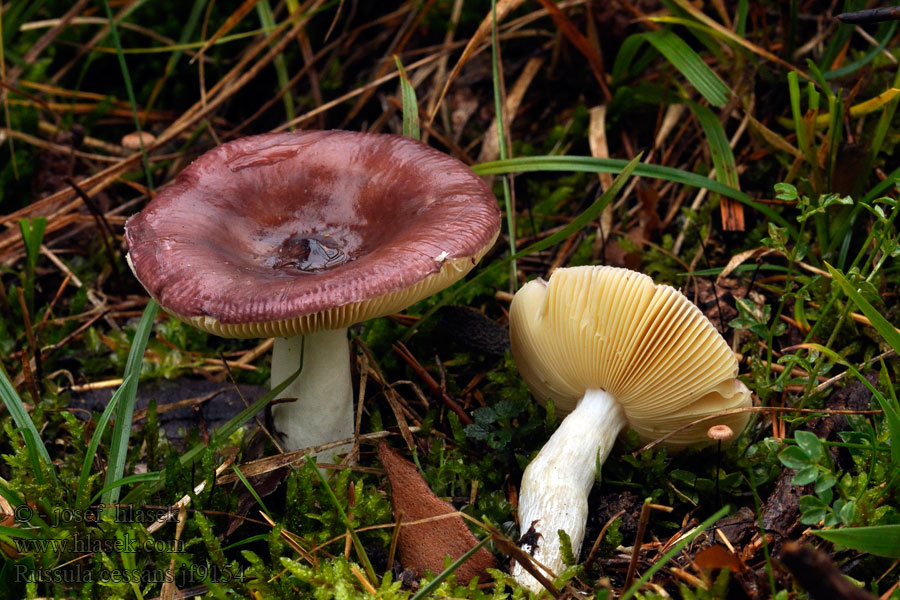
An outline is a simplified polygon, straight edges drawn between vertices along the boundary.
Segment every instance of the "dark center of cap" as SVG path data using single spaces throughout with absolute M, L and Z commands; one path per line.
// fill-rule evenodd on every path
M 343 264 L 355 258 L 346 252 L 341 241 L 337 238 L 326 235 L 322 236 L 301 234 L 297 233 L 284 240 L 273 254 L 274 258 L 272 268 L 286 270 L 290 269 L 310 273 L 317 272 Z

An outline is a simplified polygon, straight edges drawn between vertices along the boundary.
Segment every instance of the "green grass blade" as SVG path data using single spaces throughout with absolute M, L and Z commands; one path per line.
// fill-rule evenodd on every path
M 582 229 L 595 219 L 620 191 L 639 165 L 641 154 L 628 163 L 624 167 L 608 189 L 592 204 L 564 228 L 549 236 L 532 244 L 512 255 L 495 261 L 463 284 L 458 286 L 441 300 L 432 306 L 421 318 L 417 323 L 409 328 L 404 336 L 403 341 L 407 341 L 415 332 L 420 324 L 425 322 L 438 310 L 443 306 L 453 301 L 465 288 L 487 277 L 513 260 L 527 256 L 558 244 Z
M 734 156 L 727 137 L 721 123 L 714 113 L 707 107 L 692 101 L 688 100 L 688 104 L 699 122 L 704 132 L 716 172 L 716 177 L 718 181 L 734 189 L 740 189 L 738 174 Z
M 115 46 L 128 97 L 132 110 L 135 126 L 138 132 L 142 131 L 141 123 L 138 112 L 137 103 L 132 84 L 129 71 L 126 63 L 119 36 L 116 21 L 112 13 L 108 0 L 102 0 L 109 23 L 109 30 Z M 144 171 L 147 181 L 147 186 L 151 191 L 154 187 L 148 157 L 144 148 L 142 138 L 139 138 L 141 148 L 142 160 Z
M 896 465 L 900 465 L 900 412 L 895 403 L 889 400 L 876 388 L 852 365 L 841 356 L 831 349 L 819 344 L 810 343 L 803 346 L 821 353 L 837 364 L 841 364 L 864 385 L 868 388 L 877 403 L 883 412 L 888 426 L 890 441 L 891 460 Z
M 716 106 L 725 106 L 731 93 L 729 88 L 692 48 L 677 35 L 668 30 L 660 30 L 655 32 L 644 34 L 646 40 L 658 51 L 712 104 Z
M 854 73 L 874 60 L 886 47 L 893 37 L 897 27 L 897 21 L 888 23 L 883 23 L 878 31 L 886 30 L 876 46 L 875 46 L 861 58 L 836 69 L 828 71 L 823 74 L 824 78 L 828 80 L 837 79 Z
M 55 479 L 56 475 L 48 452 L 28 412 L 12 384 L 1 362 L 0 364 L 0 398 L 9 412 L 17 428 L 23 437 L 28 455 L 34 469 L 34 473 L 39 483 L 45 483 L 43 472 L 45 468 Z M 42 469 L 41 462 L 45 463 Z
M 814 131 L 803 120 L 803 115 L 800 97 L 799 76 L 797 71 L 792 71 L 787 74 L 792 118 L 798 147 L 804 155 L 812 171 L 812 177 L 813 187 L 818 190 L 821 186 L 817 183 L 821 182 L 818 166 L 818 160 L 814 146 Z
M 365 569 L 370 582 L 374 586 L 378 586 L 378 578 L 363 546 L 347 515 L 333 491 L 322 473 L 312 460 L 307 460 L 304 467 L 314 472 L 317 476 L 323 489 L 333 505 L 350 536 L 357 554 Z
M 439 574 L 431 581 L 420 589 L 410 600 L 422 600 L 428 597 L 449 575 L 453 573 L 466 561 L 487 543 L 492 538 L 489 534 L 456 560 Z M 469 582 L 457 582 L 461 585 L 465 585 Z
M 501 74 L 496 12 L 496 0 L 492 0 L 491 5 L 492 14 L 491 47 L 492 76 L 495 119 L 497 126 L 498 145 L 499 159 L 504 160 L 509 158 L 507 145 L 505 121 L 503 117 L 503 107 L 501 89 Z M 507 177 L 503 177 L 502 181 L 504 206 L 507 223 L 507 230 L 511 257 L 516 254 L 516 217 L 512 201 L 510 185 Z M 515 257 L 510 259 L 510 290 L 514 291 L 517 286 L 517 269 Z
M 199 455 L 206 447 L 216 448 L 233 434 L 238 428 L 242 426 L 273 400 L 296 379 L 302 369 L 302 365 L 284 381 L 235 416 L 214 432 L 210 437 L 208 446 L 201 443 L 196 445 L 181 457 L 182 464 L 187 464 Z
M 395 55 L 394 58 L 399 74 L 401 93 L 403 120 L 403 136 L 418 140 L 421 139 L 420 125 L 419 121 L 417 100 L 415 91 L 398 56 Z
M 685 546 L 720 519 L 730 513 L 730 506 L 725 506 L 700 524 L 697 528 L 674 545 L 644 573 L 644 575 L 631 586 L 623 595 L 620 600 L 627 600 L 632 597 L 646 583 L 650 580 L 655 573 L 667 564 L 669 560 L 678 555 Z
M 628 76 L 631 66 L 635 59 L 640 49 L 646 41 L 644 34 L 633 34 L 625 39 L 620 46 L 614 62 L 611 74 L 611 86 L 617 86 Z
M 29 530 L 20 528 L 0 525 L 0 535 L 5 536 L 11 539 L 19 538 L 20 539 L 41 539 L 38 535 L 29 531 Z
M 876 330 L 882 337 L 896 352 L 900 353 L 900 333 L 877 311 L 858 291 L 846 278 L 842 273 L 829 264 L 825 263 L 826 268 L 845 293 L 868 319 Z
M 890 129 L 890 125 L 897 107 L 900 102 L 900 95 L 893 98 L 884 108 L 880 117 L 873 136 L 871 145 L 870 164 L 875 160 Z M 900 88 L 900 68 L 899 66 L 893 80 L 891 87 L 896 88 Z
M 174 50 L 166 63 L 163 74 L 154 86 L 145 106 L 145 109 L 148 113 L 153 107 L 158 96 L 164 88 L 169 78 L 173 73 L 177 64 L 184 52 L 184 48 L 179 48 Z M 187 43 L 193 34 L 205 8 L 206 4 L 205 0 L 194 0 L 194 4 L 180 35 L 179 42 L 181 44 Z
M 115 504 L 119 501 L 120 488 L 111 486 L 123 476 L 125 467 L 131 431 L 132 420 L 143 356 L 159 305 L 151 298 L 145 309 L 135 334 L 126 364 L 123 380 L 127 380 L 127 385 L 123 383 L 123 395 L 119 403 L 111 440 L 109 458 L 104 488 L 106 492 L 103 496 L 103 504 Z
M 887 525 L 863 527 L 848 527 L 829 530 L 815 531 L 811 532 L 826 540 L 858 551 L 889 558 L 900 558 L 900 525 L 893 525 Z
M 76 493 L 76 508 L 83 509 L 87 507 L 87 503 L 83 502 L 87 489 L 92 464 L 106 427 L 112 415 L 120 400 L 123 396 L 131 380 L 130 374 L 122 383 L 111 398 L 99 419 L 85 455 Z
M 20 219 L 18 223 L 26 254 L 24 293 L 27 310 L 33 319 L 35 316 L 34 298 L 35 276 L 35 269 L 39 256 L 40 249 L 47 223 L 47 219 L 43 217 L 32 219 Z M 35 403 L 40 399 L 34 398 Z
M 284 381 L 256 401 L 251 404 L 220 427 L 214 431 L 210 437 L 208 445 L 203 443 L 196 444 L 189 450 L 181 455 L 179 460 L 182 465 L 190 464 L 207 449 L 216 449 L 225 441 L 239 428 L 245 424 L 264 408 L 295 380 L 302 370 L 302 365 Z M 138 501 L 146 491 L 143 485 L 131 490 L 123 502 L 127 504 Z
M 164 472 L 149 472 L 130 475 L 119 479 L 107 485 L 95 494 L 91 499 L 90 503 L 92 504 L 102 496 L 108 494 L 113 490 L 120 491 L 121 487 L 137 483 L 144 483 L 162 480 L 164 476 Z M 116 493 L 116 501 L 118 501 L 118 493 Z
M 35 266 L 39 257 L 40 248 L 44 235 L 46 229 L 47 221 L 46 217 L 39 217 L 32 219 L 20 219 L 18 223 L 23 242 L 25 249 L 27 262 L 33 267 Z
M 827 189 L 832 189 L 832 183 L 837 165 L 837 157 L 843 133 L 843 128 L 844 106 L 840 95 L 829 94 L 827 98 L 829 106 L 829 121 L 827 137 L 828 139 L 828 155 L 826 163 L 826 181 Z M 826 215 L 820 215 L 824 219 Z
M 268 34 L 276 28 L 272 11 L 270 4 L 268 0 L 260 0 L 256 5 L 258 15 L 264 30 L 264 33 Z M 285 89 L 289 84 L 290 80 L 285 59 L 283 54 L 280 54 L 275 57 L 273 62 L 276 72 L 279 89 Z M 295 114 L 293 98 L 288 90 L 282 97 L 288 122 L 293 120 Z
M 232 468 L 236 475 L 259 505 L 263 512 L 272 519 L 272 515 L 255 489 L 240 470 L 238 466 L 233 464 Z
M 623 168 L 612 184 L 596 201 L 570 222 L 568 226 L 550 236 L 532 244 L 514 255 L 510 259 L 523 257 L 548 248 L 563 241 L 578 231 L 586 227 L 609 205 L 631 176 L 637 172 L 642 155 L 639 155 L 625 164 Z
M 621 159 L 607 159 L 578 156 L 529 156 L 477 164 L 472 167 L 473 171 L 480 175 L 545 171 L 567 171 L 620 174 L 628 163 Z M 767 206 L 753 201 L 751 196 L 717 181 L 694 173 L 670 167 L 640 163 L 634 170 L 635 175 L 655 178 L 700 188 L 732 198 L 759 212 L 786 229 L 796 238 L 797 234 L 796 228 L 779 214 Z

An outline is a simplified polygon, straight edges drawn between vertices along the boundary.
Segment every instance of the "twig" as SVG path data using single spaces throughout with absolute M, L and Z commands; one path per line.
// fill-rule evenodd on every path
M 472 419 L 459 404 L 444 391 L 441 387 L 422 366 L 402 342 L 398 342 L 392 346 L 394 351 L 404 359 L 407 363 L 425 383 L 428 388 L 436 395 L 440 397 L 446 406 L 456 413 L 462 423 L 468 425 L 475 423 Z
M 316 454 L 329 449 L 351 444 L 355 441 L 355 437 L 330 442 L 316 446 L 274 456 L 263 458 L 240 465 L 241 472 L 247 477 L 268 473 L 285 467 L 303 464 L 309 455 Z M 357 436 L 360 441 L 373 442 L 392 435 L 397 435 L 396 432 L 381 431 Z M 229 483 L 238 479 L 232 472 L 217 478 L 217 483 L 222 484 Z M 410 432 L 417 432 L 422 430 L 418 427 L 410 427 Z M 320 462 L 318 466 L 323 466 Z

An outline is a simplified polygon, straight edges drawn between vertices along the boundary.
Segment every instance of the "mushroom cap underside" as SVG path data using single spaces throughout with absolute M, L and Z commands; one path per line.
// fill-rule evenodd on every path
M 645 440 L 652 440 L 707 415 L 751 405 L 750 391 L 737 378 L 738 364 L 728 345 L 698 308 L 673 287 L 655 284 L 648 276 L 625 269 L 609 267 L 578 267 L 555 270 L 548 281 L 534 280 L 524 285 L 514 297 L 510 311 L 511 347 L 520 372 L 541 403 L 551 398 L 560 415 L 572 411 L 587 389 L 604 389 L 621 403 L 631 428 Z M 744 429 L 749 413 L 736 413 L 679 432 L 666 441 L 671 447 L 709 441 L 705 434 L 710 424 L 723 423 L 738 431 Z
M 499 232 L 499 210 L 489 187 L 461 162 L 412 139 L 389 135 L 334 131 L 303 131 L 253 136 L 226 143 L 199 157 L 144 209 L 125 224 L 130 264 L 138 279 L 165 310 L 202 329 L 227 337 L 290 336 L 327 328 L 337 328 L 398 311 L 463 277 L 491 247 Z

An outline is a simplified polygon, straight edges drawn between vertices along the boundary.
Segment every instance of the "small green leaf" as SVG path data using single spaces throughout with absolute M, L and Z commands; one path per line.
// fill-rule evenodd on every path
M 792 485 L 801 486 L 807 485 L 816 480 L 819 474 L 819 469 L 814 465 L 809 465 L 802 468 L 796 473 L 791 482 Z
M 39 217 L 34 219 L 20 219 L 18 223 L 25 248 L 27 260 L 32 268 L 36 265 L 40 250 L 40 246 L 42 242 L 47 223 L 46 217 Z
M 787 467 L 793 469 L 801 469 L 811 464 L 812 461 L 803 449 L 797 446 L 790 446 L 778 454 L 778 457 L 782 464 Z
M 834 279 L 846 294 L 859 308 L 870 321 L 872 325 L 889 345 L 896 351 L 900 353 L 900 333 L 871 305 L 847 279 L 842 273 L 826 262 L 826 266 Z
M 801 496 L 798 502 L 801 513 L 801 523 L 809 525 L 814 525 L 819 523 L 825 519 L 829 507 L 823 501 L 816 497 L 811 495 Z
M 839 517 L 842 523 L 846 525 L 852 524 L 855 513 L 856 507 L 856 502 L 852 500 L 841 506 L 838 512 Z
M 812 532 L 820 537 L 834 543 L 862 552 L 890 558 L 900 558 L 900 525 L 886 525 L 865 527 L 845 528 L 823 531 Z
M 561 555 L 563 562 L 566 566 L 573 566 L 577 561 L 573 551 L 571 540 L 564 529 L 559 529 L 557 533 L 559 538 Z
M 799 195 L 796 187 L 788 183 L 775 183 L 774 188 L 777 199 L 788 201 L 799 201 Z
M 826 472 L 820 472 L 816 480 L 815 490 L 816 494 L 822 497 L 826 491 L 831 490 L 837 482 L 836 478 L 833 474 Z
M 394 55 L 394 59 L 400 76 L 401 95 L 402 99 L 403 127 L 403 136 L 418 140 L 420 137 L 420 128 L 416 95 L 415 91 L 398 56 Z
M 811 432 L 802 430 L 795 431 L 794 437 L 798 445 L 812 461 L 817 462 L 825 457 L 824 446 L 822 442 L 816 435 Z

